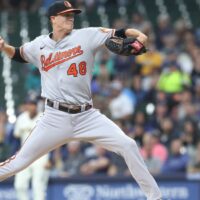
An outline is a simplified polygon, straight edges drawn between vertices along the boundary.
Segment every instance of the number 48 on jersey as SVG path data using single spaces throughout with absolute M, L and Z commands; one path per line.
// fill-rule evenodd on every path
M 72 63 L 68 69 L 67 71 L 67 75 L 71 75 L 75 77 L 79 76 L 78 75 L 78 74 L 83 75 L 85 75 L 87 71 L 86 64 L 86 63 L 87 62 L 83 61 L 81 62 L 77 65 L 76 63 Z

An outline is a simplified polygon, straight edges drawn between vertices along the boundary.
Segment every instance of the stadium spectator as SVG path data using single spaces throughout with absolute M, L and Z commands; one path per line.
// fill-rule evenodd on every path
M 109 104 L 109 108 L 111 115 L 112 119 L 117 120 L 129 120 L 131 115 L 132 115 L 134 111 L 134 107 L 130 98 L 122 92 L 123 87 L 122 82 L 118 80 L 114 80 L 113 83 L 112 81 L 110 86 L 111 92 L 111 100 Z
M 169 113 L 168 112 L 168 107 L 166 102 L 158 101 L 155 105 L 155 109 L 154 113 L 150 119 L 149 118 L 149 122 L 154 129 L 160 129 L 161 127 L 161 122 L 167 117 Z
M 154 43 L 149 46 L 150 51 L 145 54 L 144 54 L 140 56 L 136 57 L 136 63 L 140 65 L 140 75 L 145 76 L 151 75 L 155 70 L 160 70 L 161 66 L 162 66 L 163 62 L 164 59 L 162 54 L 156 50 Z
M 145 133 L 144 126 L 140 124 L 134 124 L 133 129 L 132 127 L 132 131 L 131 129 L 127 134 L 134 139 L 139 147 L 141 147 L 143 144 L 143 138 Z
M 175 62 L 168 62 L 164 68 L 164 69 L 161 74 L 160 78 L 158 82 L 158 89 L 167 93 L 170 94 L 178 93 L 183 91 L 184 89 L 184 87 L 189 87 L 191 83 L 190 76 L 189 78 L 188 74 L 182 72 L 180 69 L 179 65 Z
M 133 120 L 132 124 L 135 125 L 133 124 L 138 124 L 144 127 L 144 130 L 147 131 L 151 130 L 151 126 L 149 124 L 147 120 L 147 116 L 144 111 L 138 111 L 134 113 Z
M 154 130 L 154 131 L 147 133 L 149 132 L 146 132 L 143 138 L 143 144 L 144 148 L 141 148 L 141 152 L 144 158 L 148 157 L 147 156 L 147 154 L 145 150 L 145 146 L 144 141 L 147 143 L 147 147 L 150 146 L 151 146 L 151 155 L 157 159 L 159 160 L 161 165 L 165 162 L 168 156 L 168 150 L 164 145 L 160 143 L 160 132 L 158 130 Z M 151 136 L 146 136 L 146 135 L 150 135 Z
M 153 152 L 152 152 L 154 156 L 160 160 L 162 164 L 165 162 L 168 156 L 168 150 L 164 145 L 160 143 L 160 132 L 157 130 L 155 130 L 150 133 L 152 136 L 152 141 L 154 148 L 153 147 Z
M 185 120 L 183 124 L 182 131 L 182 132 L 180 136 L 180 140 L 181 139 L 183 144 L 186 148 L 187 152 L 188 152 L 189 156 L 192 155 L 195 150 L 196 145 L 199 140 L 199 136 L 200 136 L 198 128 L 198 124 L 196 122 L 189 120 Z
M 151 134 L 146 133 L 143 138 L 143 145 L 141 149 L 141 153 L 146 164 L 148 169 L 149 170 L 151 174 L 155 175 L 160 173 L 163 162 L 155 155 L 154 154 L 155 143 L 153 142 L 153 138 Z
M 193 104 L 193 98 L 192 91 L 189 89 L 184 89 L 180 95 L 180 99 L 179 104 L 177 107 L 178 116 L 179 120 L 182 120 L 187 117 L 187 112 L 186 114 L 187 108 L 188 106 L 192 104 Z M 193 114 L 195 114 L 194 112 Z
M 198 116 L 200 116 L 200 79 L 198 80 L 196 80 L 196 82 L 194 86 L 194 93 L 192 94 L 193 98 L 193 104 L 195 107 L 197 117 Z
M 200 173 L 200 141 L 198 141 L 197 144 L 196 148 L 192 155 L 191 154 L 189 162 L 188 167 L 188 173 Z
M 165 46 L 164 40 L 166 36 L 170 35 L 174 32 L 173 29 L 171 22 L 170 16 L 167 14 L 160 14 L 157 18 L 157 25 L 155 33 L 156 31 L 156 42 L 155 40 L 157 48 L 160 50 L 166 47 Z
M 109 168 L 111 163 L 110 158 L 107 151 L 101 147 L 95 146 L 96 151 L 96 155 L 92 156 L 85 160 L 85 162 L 81 165 L 80 169 L 80 173 L 85 176 L 92 175 L 107 175 Z
M 5 141 L 6 131 L 6 126 L 5 128 L 6 122 L 6 116 L 4 112 L 2 110 L 0 113 L 0 162 L 2 162 L 7 159 L 10 155 L 10 146 L 8 143 L 7 145 Z
M 181 140 L 177 138 L 177 139 L 172 140 L 171 144 L 170 145 L 170 153 L 166 161 L 163 165 L 162 169 L 162 173 L 167 174 L 172 173 L 170 174 L 177 173 L 185 173 L 187 170 L 187 166 L 189 161 L 189 157 L 187 153 L 183 151 L 182 146 L 183 148 Z
M 38 70 L 35 66 L 29 65 L 28 64 L 28 69 L 26 78 L 25 79 L 25 85 L 26 93 L 35 92 L 39 94 L 40 92 L 40 83 L 41 85 L 40 75 Z
M 132 93 L 135 95 L 136 100 L 136 104 L 137 106 L 142 102 L 143 102 L 145 98 L 146 92 L 143 88 L 142 85 L 142 77 L 138 75 L 136 75 L 132 77 L 131 81 L 131 85 L 130 85 Z
M 144 18 L 144 15 L 139 12 L 134 12 L 132 15 L 130 25 L 132 27 L 134 27 L 141 31 L 147 35 L 149 35 L 151 31 L 152 26 L 151 23 Z
M 4 138 L 2 137 L 0 137 L 0 162 L 2 162 L 7 159 L 10 155 L 10 145 L 5 143 Z
M 117 78 L 121 78 L 119 79 L 125 80 L 131 77 L 131 75 L 135 72 L 137 68 L 135 66 L 135 58 L 133 57 L 118 56 L 114 56 L 113 61 L 114 62 L 115 76 Z
M 67 155 L 66 159 L 63 160 L 61 172 L 59 174 L 60 177 L 65 177 L 78 176 L 80 173 L 80 167 L 81 165 L 85 160 L 86 159 L 82 151 L 81 150 L 81 146 L 80 142 L 76 141 L 72 141 L 74 142 L 71 142 L 66 145 Z
M 108 175 L 111 176 L 131 176 L 131 175 L 123 158 L 120 156 L 116 154 L 111 153 L 110 158 L 110 166 L 108 171 Z
M 95 62 L 93 74 L 95 76 L 101 76 L 101 79 L 105 79 L 109 80 L 114 74 L 115 73 L 114 70 L 114 66 L 113 59 L 111 59 L 110 55 L 108 51 L 108 50 L 104 49 L 106 50 L 102 50 L 100 57 L 96 63 Z
M 160 138 L 161 143 L 163 144 L 168 148 L 170 147 L 172 140 L 178 136 L 179 134 L 177 130 L 176 129 L 175 125 L 172 120 L 171 118 L 167 117 L 161 120 L 163 121 L 160 121 L 160 129 L 161 133 Z

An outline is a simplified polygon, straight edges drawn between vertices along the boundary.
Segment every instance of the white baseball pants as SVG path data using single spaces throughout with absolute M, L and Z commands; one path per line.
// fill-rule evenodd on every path
M 6 161 L 0 164 L 0 181 L 4 180 L 22 170 L 28 166 L 34 161 L 43 155 L 56 148 L 70 141 L 77 140 L 87 141 L 95 144 L 121 155 L 124 158 L 131 173 L 145 194 L 148 200 L 156 200 L 161 198 L 161 193 L 154 179 L 148 171 L 140 154 L 135 141 L 126 135 L 122 131 L 115 123 L 108 119 L 105 115 L 101 114 L 98 110 L 93 108 L 78 114 L 71 114 L 57 110 L 48 106 L 46 106 L 44 114 L 38 122 L 35 128 L 25 142 L 21 149 L 17 154 Z

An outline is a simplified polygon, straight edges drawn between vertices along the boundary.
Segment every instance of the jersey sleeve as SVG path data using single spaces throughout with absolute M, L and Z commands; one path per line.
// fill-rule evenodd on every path
M 26 43 L 22 46 L 20 48 L 20 53 L 23 59 L 29 63 L 31 63 L 35 65 L 36 67 L 38 64 L 38 55 L 40 43 L 40 39 L 39 37 L 34 40 L 30 42 Z
M 88 32 L 87 36 L 89 40 L 89 44 L 90 44 L 93 50 L 97 50 L 97 49 L 105 44 L 106 39 L 111 37 L 114 36 L 115 30 L 116 29 L 112 29 L 100 27 L 90 27 L 92 28 L 88 28 Z M 91 37 L 88 37 L 89 36 Z

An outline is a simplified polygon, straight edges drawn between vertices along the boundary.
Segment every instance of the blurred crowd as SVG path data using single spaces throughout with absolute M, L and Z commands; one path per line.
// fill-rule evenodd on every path
M 26 10 L 33 13 L 37 11 L 41 8 L 41 7 L 46 9 L 52 3 L 60 0 L 1 0 L 0 3 L 0 10 L 13 11 L 13 10 L 17 11 L 22 10 Z M 87 9 L 92 9 L 96 7 L 97 6 L 102 4 L 107 6 L 115 4 L 122 5 L 126 5 L 129 0 L 71 0 L 70 2 L 76 7 L 87 7 Z
M 200 173 L 200 55 L 200 43 L 199 39 L 200 29 L 188 27 L 186 22 L 182 19 L 172 22 L 169 15 L 160 15 L 157 19 L 157 24 L 153 24 L 140 13 L 134 13 L 129 21 L 121 19 L 114 20 L 112 28 L 131 27 L 138 29 L 145 33 L 149 38 L 148 47 L 149 51 L 143 55 L 135 57 L 127 57 L 117 56 L 104 49 L 97 54 L 94 69 L 94 74 L 91 85 L 93 94 L 94 106 L 120 126 L 127 135 L 136 140 L 146 164 L 148 168 L 153 175 L 166 174 L 173 174 Z M 68 144 L 52 152 L 47 165 L 51 170 L 51 176 L 58 177 L 67 177 L 79 175 L 87 176 L 90 175 L 129 176 L 130 174 L 122 158 L 97 146 L 87 143 L 81 143 L 76 141 Z M 13 132 L 15 124 L 9 124 L 5 112 L 1 110 L 0 115 L 0 161 L 4 160 L 15 152 L 19 146 L 19 141 L 14 137 Z M 31 66 L 27 76 L 26 86 L 27 94 L 36 91 L 38 94 L 40 81 L 38 71 Z M 35 109 L 29 108 L 31 103 L 24 103 L 17 108 L 17 113 L 42 111 L 44 99 L 39 98 L 38 103 L 34 103 Z M 18 2 L 18 6 L 23 6 L 27 0 L 16 1 L 4 1 L 9 9 L 14 2 Z M 39 0 L 37 2 L 43 2 Z

